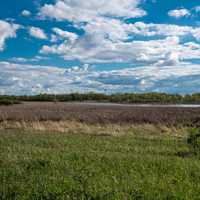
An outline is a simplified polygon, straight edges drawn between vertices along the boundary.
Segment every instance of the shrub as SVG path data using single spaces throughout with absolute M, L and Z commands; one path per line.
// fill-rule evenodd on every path
M 0 105 L 4 105 L 7 106 L 20 103 L 20 102 L 16 100 L 4 99 L 0 99 Z
M 197 155 L 198 154 L 200 154 L 200 129 L 194 128 L 195 129 L 191 129 L 190 132 L 189 136 L 187 140 L 187 142 L 191 149 L 193 153 Z

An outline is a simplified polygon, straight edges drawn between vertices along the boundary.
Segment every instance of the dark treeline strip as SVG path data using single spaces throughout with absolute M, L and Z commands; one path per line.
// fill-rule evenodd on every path
M 193 94 L 189 95 L 169 94 L 163 93 L 142 93 L 144 94 L 136 93 L 123 93 L 111 94 L 91 93 L 82 94 L 78 93 L 73 93 L 69 94 L 61 94 L 57 95 L 49 94 L 43 94 L 32 96 L 11 96 L 1 95 L 0 98 L 0 105 L 8 105 L 18 103 L 21 101 L 40 101 L 61 102 L 66 102 L 77 101 L 81 102 L 86 101 L 107 102 L 122 103 L 150 103 L 171 104 L 199 104 L 200 102 L 200 93 Z
M 0 96 L 0 105 L 4 105 L 7 106 L 15 104 L 19 104 L 20 103 L 19 99 L 18 101 L 16 97 L 11 97 L 5 96 L 7 97 L 3 96 Z

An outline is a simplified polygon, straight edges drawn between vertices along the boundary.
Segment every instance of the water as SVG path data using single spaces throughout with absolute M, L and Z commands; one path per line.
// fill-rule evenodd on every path
M 74 103 L 76 104 L 83 105 L 100 106 L 114 106 L 131 107 L 154 107 L 169 108 L 169 107 L 174 108 L 200 108 L 200 104 L 130 104 L 114 103 L 105 103 L 89 102 L 81 102 L 79 103 Z

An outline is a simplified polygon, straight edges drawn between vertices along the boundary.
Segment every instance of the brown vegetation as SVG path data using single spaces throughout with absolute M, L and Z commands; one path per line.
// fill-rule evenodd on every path
M 193 108 L 153 107 L 142 107 L 132 106 L 104 105 L 69 103 L 38 102 L 23 102 L 25 103 L 9 106 L 0 106 L 0 121 L 23 121 L 27 122 L 48 121 L 74 121 L 92 124 L 107 124 L 111 123 L 124 124 L 160 124 L 172 126 L 176 125 L 191 126 L 200 126 L 200 108 Z
M 130 125 L 126 124 L 122 125 L 116 124 L 88 124 L 72 121 L 61 121 L 57 122 L 53 121 L 39 121 L 31 122 L 19 121 L 13 122 L 5 121 L 0 123 L 0 134 L 2 130 L 16 130 L 32 132 L 38 131 L 42 133 L 44 132 L 49 134 L 54 133 L 59 133 L 76 134 L 80 135 L 80 134 L 96 136 L 114 136 L 133 135 L 137 135 L 139 132 L 141 137 L 146 135 L 150 138 L 154 138 L 156 136 L 161 136 L 165 135 L 173 136 L 181 138 L 187 136 L 188 127 L 178 127 L 180 128 L 173 127 L 169 127 L 162 125 L 153 125 L 149 124 L 135 125 Z

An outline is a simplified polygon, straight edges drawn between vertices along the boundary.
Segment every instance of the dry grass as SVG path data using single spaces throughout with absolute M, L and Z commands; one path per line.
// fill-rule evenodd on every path
M 81 134 L 81 133 L 94 135 L 107 136 L 111 135 L 115 136 L 136 133 L 148 133 L 148 136 L 153 135 L 162 135 L 185 136 L 188 129 L 182 127 L 197 126 L 200 122 L 200 109 L 184 108 L 142 108 L 131 106 L 123 106 L 125 107 L 114 105 L 110 106 L 102 105 L 99 106 L 83 104 L 64 103 L 38 102 L 24 102 L 26 103 L 5 107 L 7 106 L 0 106 L 0 129 L 4 130 L 7 129 L 16 129 L 32 131 L 53 132 L 68 133 Z
M 18 105 L 8 106 L 0 106 L 0 121 L 26 121 L 30 122 L 45 121 L 76 121 L 91 124 L 156 124 L 154 125 L 160 124 L 168 126 L 200 126 L 200 108 L 177 108 L 141 107 L 128 106 L 108 105 L 89 105 L 85 104 L 65 103 L 60 102 L 56 103 L 46 102 L 26 102 Z
M 37 131 L 50 133 L 51 132 L 81 134 L 85 134 L 99 136 L 121 136 L 127 134 L 148 133 L 148 137 L 158 135 L 168 135 L 181 137 L 185 137 L 187 134 L 187 128 L 185 127 L 179 127 L 179 128 L 171 126 L 171 127 L 160 125 L 145 124 L 131 125 L 126 124 L 122 125 L 116 124 L 90 124 L 82 123 L 74 121 L 34 121 L 30 122 L 22 121 L 2 121 L 4 122 L 0 122 L 0 130 L 15 129 L 31 131 Z

